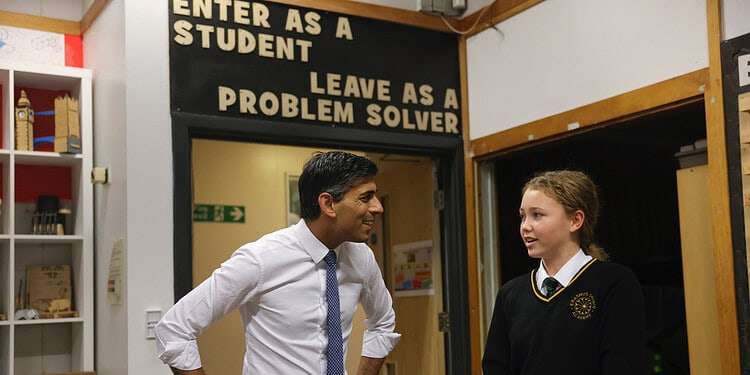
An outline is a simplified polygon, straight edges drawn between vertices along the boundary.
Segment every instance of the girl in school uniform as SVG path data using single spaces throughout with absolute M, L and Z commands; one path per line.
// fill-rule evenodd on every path
M 541 260 L 538 268 L 505 284 L 497 296 L 482 364 L 485 375 L 641 375 L 645 373 L 645 312 L 643 294 L 635 275 L 623 266 L 608 262 L 606 253 L 593 242 L 599 206 L 596 187 L 589 177 L 582 172 L 561 170 L 542 173 L 525 183 L 520 210 L 520 232 L 529 256 Z

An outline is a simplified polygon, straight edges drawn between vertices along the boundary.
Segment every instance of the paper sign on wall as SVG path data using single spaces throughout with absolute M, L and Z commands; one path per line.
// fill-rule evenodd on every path
M 118 239 L 114 244 L 111 252 L 109 272 L 107 283 L 107 300 L 112 305 L 118 305 L 122 304 L 122 285 L 123 263 L 124 239 Z
M 393 247 L 394 263 L 393 261 L 394 289 L 394 296 L 399 297 L 429 295 L 434 295 L 434 290 L 432 256 L 432 241 L 421 241 L 396 245 Z

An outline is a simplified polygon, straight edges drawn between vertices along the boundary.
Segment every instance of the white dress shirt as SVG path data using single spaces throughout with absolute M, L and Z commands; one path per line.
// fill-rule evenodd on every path
M 324 257 L 330 250 L 314 236 L 304 221 L 300 220 L 298 224 L 266 235 L 255 242 L 243 245 L 208 278 L 179 301 L 167 312 L 155 328 L 158 356 L 167 365 L 184 370 L 202 368 L 196 338 L 202 330 L 234 309 L 239 307 L 245 334 L 245 353 L 242 374 L 325 374 L 327 365 L 326 352 L 328 340 L 327 334 L 326 269 Z M 335 249 L 338 259 L 337 276 L 339 287 L 342 331 L 345 357 L 356 305 L 361 302 L 367 317 L 362 350 L 363 357 L 385 358 L 399 340 L 400 334 L 394 333 L 395 319 L 391 297 L 384 283 L 373 253 L 366 244 L 346 242 Z
M 560 283 L 563 287 L 567 287 L 570 283 L 572 279 L 585 264 L 589 262 L 593 257 L 586 255 L 580 248 L 577 253 L 563 265 L 557 273 L 552 277 Z M 536 282 L 538 290 L 543 290 L 542 287 L 543 281 L 549 276 L 544 265 L 544 261 L 542 259 L 538 270 L 536 273 Z

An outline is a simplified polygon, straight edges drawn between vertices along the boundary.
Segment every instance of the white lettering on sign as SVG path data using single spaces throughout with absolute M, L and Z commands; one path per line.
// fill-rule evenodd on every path
M 175 33 L 174 42 L 184 46 L 188 46 L 194 44 L 195 34 L 199 34 L 201 47 L 205 49 L 211 49 L 214 45 L 223 51 L 244 54 L 256 53 L 261 57 L 283 60 L 309 62 L 312 45 L 312 41 L 272 35 L 263 33 L 255 33 L 239 28 L 230 28 L 201 24 L 192 25 L 189 21 L 179 20 L 173 24 Z
M 366 106 L 367 116 L 366 122 L 373 127 L 377 127 L 383 124 L 390 128 L 396 128 L 400 127 L 407 130 L 412 130 L 435 133 L 459 134 L 458 129 L 458 118 L 456 114 L 449 112 L 426 111 L 401 108 L 391 105 L 383 107 L 377 104 L 373 103 Z
M 739 87 L 750 85 L 750 54 L 746 54 L 738 57 L 739 82 Z
M 241 114 L 258 115 L 270 117 L 295 118 L 306 120 L 340 124 L 355 124 L 354 103 L 332 99 L 300 97 L 290 93 L 275 93 L 267 90 L 257 95 L 254 91 L 247 89 L 236 89 L 225 86 L 217 86 L 218 108 L 220 112 L 233 112 Z M 401 128 L 407 130 L 430 133 L 459 134 L 458 128 L 459 122 L 458 116 L 452 112 L 423 110 L 371 103 L 366 108 L 366 123 L 373 127 Z
M 192 0 L 192 8 L 187 0 L 173 0 L 173 13 L 177 15 L 188 16 L 210 20 L 215 16 L 213 7 L 217 5 L 218 15 L 218 19 L 222 21 L 229 21 L 238 24 L 247 25 L 251 24 L 256 27 L 271 28 L 268 20 L 270 13 L 268 7 L 261 3 L 251 3 L 247 1 L 237 0 L 232 1 L 228 0 Z M 232 18 L 229 17 L 230 11 L 232 7 Z M 250 11 L 252 11 L 252 19 L 250 19 Z
M 269 117 L 281 116 L 285 118 L 301 118 L 305 120 L 329 122 L 344 124 L 354 124 L 354 110 L 353 103 L 327 99 L 310 99 L 283 92 L 279 95 L 273 92 L 266 91 L 258 95 L 251 90 L 245 89 L 236 90 L 225 86 L 218 86 L 218 108 L 222 113 L 232 110 L 244 114 L 263 115 Z
M 353 40 L 353 37 L 351 27 L 348 18 L 344 17 L 339 17 L 337 23 L 336 38 L 341 39 Z
M 448 88 L 446 91 L 444 106 L 444 109 L 456 109 L 456 111 L 459 107 L 456 93 L 457 92 L 453 89 Z
M 347 75 L 343 77 L 339 74 L 331 73 L 326 73 L 324 77 L 319 77 L 317 72 L 311 71 L 309 75 L 310 88 L 310 92 L 314 94 L 372 99 L 375 93 L 379 101 L 390 101 L 390 81 L 384 80 L 379 80 L 351 75 Z M 343 79 L 344 83 L 343 88 L 341 83 Z
M 321 17 L 318 13 L 311 11 L 306 12 L 304 16 L 304 26 L 303 23 L 302 16 L 299 10 L 295 9 L 289 9 L 288 11 L 285 28 L 286 31 L 291 31 L 299 33 L 306 33 L 312 35 L 319 35 L 321 31 L 320 21 Z
M 359 76 L 352 69 L 346 68 L 347 72 L 333 72 L 307 71 L 308 91 L 304 93 L 288 92 L 300 87 L 287 85 L 288 80 L 284 80 L 283 88 L 233 87 L 229 84 L 216 85 L 214 93 L 218 112 L 225 113 L 281 119 L 296 119 L 326 123 L 335 126 L 341 124 L 439 134 L 459 134 L 460 118 L 460 103 L 456 89 L 407 80 L 390 80 L 388 76 Z M 176 19 L 173 23 L 173 41 L 177 48 L 193 46 L 196 51 L 212 49 L 223 54 L 235 54 L 250 58 L 274 59 L 308 63 L 315 57 L 330 57 L 325 54 L 313 56 L 313 40 L 304 38 L 323 35 L 324 27 L 334 27 L 332 19 L 324 23 L 324 13 L 292 8 L 283 8 L 281 18 L 270 19 L 270 8 L 261 2 L 242 0 L 171 0 L 173 14 L 187 19 Z M 343 42 L 354 40 L 352 26 L 348 17 L 336 17 L 335 38 Z M 741 85 L 749 84 L 750 78 L 750 56 L 744 56 L 740 58 Z M 274 31 L 281 31 L 283 35 L 276 35 Z

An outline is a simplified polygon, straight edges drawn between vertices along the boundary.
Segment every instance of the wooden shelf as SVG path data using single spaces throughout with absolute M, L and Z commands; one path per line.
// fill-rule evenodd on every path
M 17 243 L 74 243 L 78 242 L 83 241 L 84 237 L 83 236 L 69 235 L 60 236 L 56 235 L 37 235 L 17 234 L 13 236 L 13 237 Z
M 45 319 L 23 320 L 17 320 L 13 321 L 12 325 L 38 325 L 51 324 L 74 323 L 80 323 L 84 322 L 84 318 L 78 317 L 80 318 L 73 318 L 51 319 Z
M 15 164 L 34 165 L 66 166 L 76 166 L 81 164 L 83 157 L 81 154 L 64 154 L 52 152 L 26 151 L 14 151 L 15 160 Z

